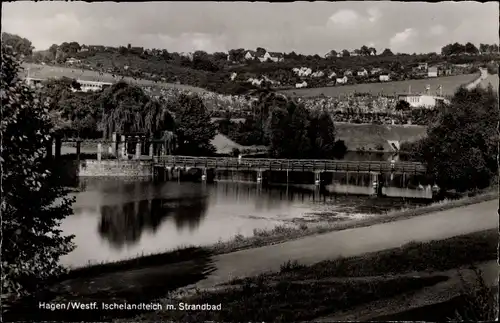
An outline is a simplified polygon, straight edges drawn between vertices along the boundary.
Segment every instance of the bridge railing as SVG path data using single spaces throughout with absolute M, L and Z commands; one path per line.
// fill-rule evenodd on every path
M 307 171 L 365 171 L 363 172 L 371 171 L 388 172 L 392 171 L 410 173 L 426 173 L 426 168 L 423 164 L 414 162 L 395 162 L 394 165 L 388 161 L 348 161 L 326 160 L 302 159 L 278 159 L 256 158 L 242 158 L 242 159 L 227 157 L 202 157 L 180 156 L 155 156 L 153 161 L 157 164 L 162 164 L 168 166 L 202 167 L 213 168 L 242 169 L 246 168 L 251 169 L 257 168 L 262 169 L 276 170 Z

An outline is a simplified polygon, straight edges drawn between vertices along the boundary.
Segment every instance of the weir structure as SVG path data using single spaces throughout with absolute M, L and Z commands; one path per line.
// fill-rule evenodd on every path
M 181 180 L 181 177 L 207 182 L 223 180 L 229 176 L 231 180 L 253 181 L 260 185 L 272 184 L 279 185 L 286 185 L 293 184 L 297 186 L 312 187 L 317 189 L 338 190 L 339 185 L 365 187 L 365 191 L 360 189 L 359 194 L 365 194 L 381 196 L 387 194 L 390 187 L 397 188 L 417 187 L 426 184 L 428 189 L 430 183 L 426 173 L 426 168 L 423 164 L 414 162 L 376 161 L 348 161 L 328 160 L 294 159 L 244 158 L 218 157 L 159 156 L 153 156 L 153 177 L 160 180 Z
M 80 160 L 80 143 L 92 143 L 97 145 L 97 163 L 101 162 L 103 153 L 107 153 L 106 167 L 107 171 L 115 165 L 118 173 L 123 161 L 127 161 L 128 167 L 132 167 L 135 160 L 140 167 L 150 167 L 150 173 L 154 180 L 166 181 L 171 180 L 179 181 L 189 180 L 205 182 L 228 181 L 254 182 L 260 186 L 264 185 L 294 186 L 337 193 L 415 198 L 432 198 L 435 191 L 432 187 L 434 180 L 427 173 L 427 169 L 423 164 L 415 162 L 387 161 L 357 161 L 335 160 L 289 159 L 175 156 L 167 154 L 171 151 L 164 140 L 155 140 L 139 134 L 120 135 L 114 134 L 111 140 L 56 139 L 55 148 L 56 157 L 60 155 L 61 142 L 75 142 L 77 159 Z

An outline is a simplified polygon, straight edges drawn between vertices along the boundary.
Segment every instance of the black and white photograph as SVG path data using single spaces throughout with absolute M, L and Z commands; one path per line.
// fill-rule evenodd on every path
M 171 2 L 14 1 L 1 4 L 1 257 L 1 316 L 5 322 L 283 322 L 402 321 L 457 322 L 497 321 L 498 317 L 499 171 L 500 167 L 499 50 L 499 2 L 408 2 L 386 1 L 277 2 Z

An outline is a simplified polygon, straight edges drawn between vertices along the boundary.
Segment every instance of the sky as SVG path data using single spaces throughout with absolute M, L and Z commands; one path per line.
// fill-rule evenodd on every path
M 387 47 L 394 52 L 415 53 L 440 52 L 442 46 L 454 42 L 465 43 L 470 41 L 478 46 L 482 43 L 498 43 L 499 19 L 499 2 L 441 2 L 437 3 L 373 1 L 265 3 L 235 2 L 162 2 L 119 3 L 49 2 L 18 1 L 10 3 L 3 3 L 2 18 L 2 31 L 17 34 L 30 40 L 37 50 L 49 49 L 50 45 L 73 41 L 89 45 L 117 46 L 130 44 L 147 48 L 159 48 L 177 52 L 192 52 L 198 50 L 210 52 L 239 48 L 252 49 L 259 47 L 272 51 L 322 55 L 333 49 L 338 50 L 359 48 L 363 45 L 374 47 L 380 52 Z

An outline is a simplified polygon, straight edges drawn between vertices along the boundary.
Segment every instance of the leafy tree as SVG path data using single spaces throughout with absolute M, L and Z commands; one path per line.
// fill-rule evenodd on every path
M 228 57 L 228 54 L 227 54 L 223 52 L 216 52 L 214 53 L 213 54 L 213 58 L 218 61 L 226 61 Z
M 437 122 L 429 126 L 426 138 L 414 145 L 413 157 L 426 163 L 429 171 L 437 180 L 437 184 L 444 189 L 455 189 L 462 191 L 478 188 L 484 188 L 488 186 L 493 176 L 497 171 L 496 157 L 498 141 L 497 126 L 500 121 L 497 95 L 491 86 L 486 89 L 479 87 L 469 91 L 464 88 L 459 88 L 452 99 L 450 107 L 442 110 L 437 118 Z
M 57 52 L 59 48 L 60 47 L 56 44 L 52 44 L 48 50 L 52 55 L 52 58 L 55 59 Z
M 1 193 L 2 233 L 2 303 L 33 292 L 41 288 L 45 280 L 63 272 L 64 268 L 59 263 L 59 258 L 73 250 L 72 236 L 63 236 L 58 226 L 64 218 L 72 214 L 71 205 L 73 201 L 67 194 L 54 174 L 54 165 L 45 159 L 46 147 L 53 131 L 53 127 L 44 98 L 27 86 L 18 76 L 19 66 L 10 47 L 2 46 L 1 83 L 2 118 L 0 127 L 2 138 L 1 160 L 2 178 Z
M 359 54 L 365 56 L 369 56 L 370 54 L 370 49 L 365 45 L 364 45 L 360 48 L 359 53 Z
M 342 49 L 342 56 L 344 57 L 348 57 L 350 56 L 350 52 L 348 50 L 344 49 L 343 51 Z
M 388 48 L 386 48 L 381 54 L 381 56 L 394 56 L 393 52 Z
M 465 45 L 465 52 L 469 54 L 475 55 L 479 53 L 479 51 L 475 45 L 469 42 Z
M 245 51 L 246 53 L 245 49 L 241 48 L 239 49 L 235 49 L 229 50 L 228 55 L 229 53 L 230 60 L 238 62 L 243 60 L 244 59 Z
M 369 50 L 369 54 L 367 55 L 371 55 L 372 51 L 373 52 L 375 56 L 377 54 L 377 50 L 373 47 L 371 47 L 367 50 Z
M 17 55 L 31 56 L 34 48 L 29 40 L 13 34 L 3 32 L 1 35 L 1 39 L 2 45 L 6 46 L 10 46 L 13 48 L 13 52 Z
M 331 50 L 330 52 L 329 50 L 328 57 L 331 58 L 337 57 L 337 52 L 335 50 Z
M 309 158 L 330 159 L 334 158 L 335 152 L 335 129 L 333 120 L 330 114 L 323 110 L 319 115 L 310 117 L 308 132 L 308 135 L 311 142 L 311 149 L 309 153 Z
M 177 155 L 198 156 L 209 156 L 215 153 L 215 148 L 211 143 L 217 132 L 217 125 L 211 122 L 211 118 L 203 102 L 198 96 L 182 94 L 176 100 L 175 105 L 179 107 L 179 112 L 176 116 L 176 126 L 175 133 L 178 139 L 178 147 L 176 151 Z
M 256 50 L 256 56 L 260 56 L 264 55 L 267 51 L 267 50 L 261 47 L 258 47 Z
M 309 117 L 308 112 L 303 105 L 299 105 L 292 101 L 289 101 L 286 108 L 280 107 L 276 108 L 272 111 L 269 124 L 270 146 L 270 150 L 271 156 L 279 158 L 307 158 L 311 150 L 311 145 L 309 136 Z
M 103 91 L 99 99 L 102 113 L 102 119 L 99 124 L 107 138 L 113 132 L 145 132 L 151 134 L 155 134 L 164 130 L 169 130 L 172 128 L 173 118 L 172 113 L 168 110 L 166 106 L 161 104 L 144 93 L 142 89 L 124 82 L 119 82 Z
M 411 107 L 410 108 L 410 104 L 406 101 L 404 100 L 399 100 L 396 105 L 395 109 L 397 110 L 395 111 L 409 111 Z

